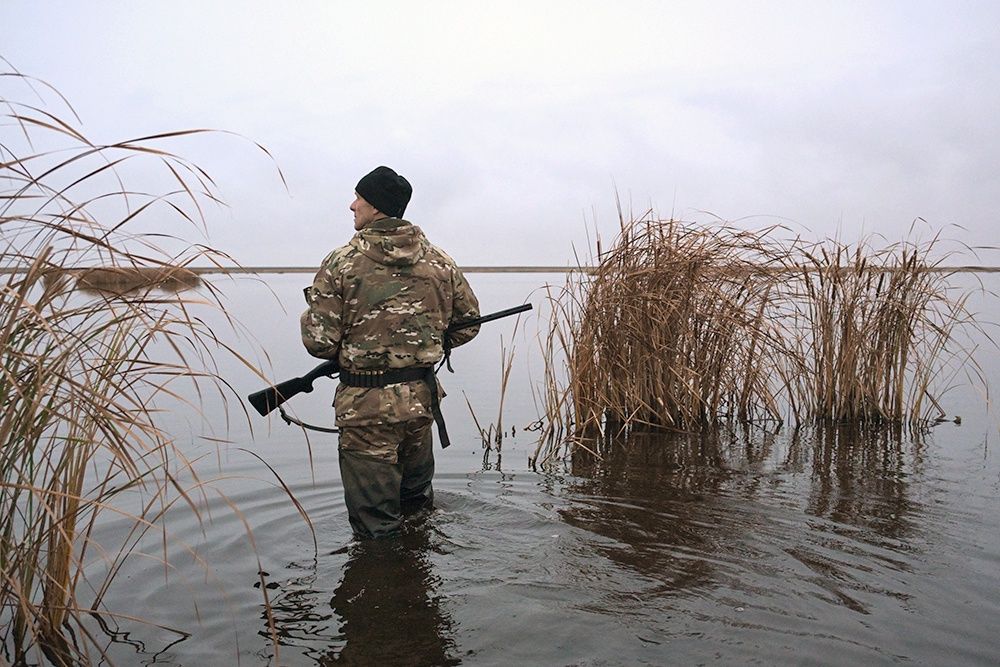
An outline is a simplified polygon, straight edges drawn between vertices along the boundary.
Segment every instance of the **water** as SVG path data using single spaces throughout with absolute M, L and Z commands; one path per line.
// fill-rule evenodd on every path
M 492 323 L 475 342 L 454 352 L 455 376 L 445 374 L 445 412 L 454 446 L 437 452 L 436 510 L 410 518 L 401 540 L 353 545 L 338 477 L 335 436 L 309 434 L 274 419 L 243 419 L 232 396 L 228 430 L 217 395 L 206 395 L 204 414 L 182 409 L 164 417 L 203 479 L 218 478 L 204 494 L 194 494 L 200 519 L 181 502 L 168 512 L 166 550 L 157 534 L 142 539 L 107 597 L 108 608 L 157 623 L 150 627 L 119 619 L 94 632 L 107 634 L 108 654 L 119 664 L 204 665 L 208 664 L 603 665 L 726 664 L 996 664 L 1000 657 L 1000 462 L 995 452 L 996 418 L 970 385 L 957 388 L 944 404 L 963 424 L 943 423 L 925 437 L 866 437 L 845 432 L 771 436 L 761 432 L 719 437 L 661 436 L 608 445 L 603 462 L 579 457 L 558 472 L 533 473 L 526 464 L 536 445 L 524 427 L 537 418 L 531 386 L 541 377 L 534 322 L 516 334 L 510 321 Z M 229 295 L 232 315 L 244 321 L 269 355 L 275 380 L 300 374 L 317 363 L 299 347 L 297 332 L 304 275 L 273 275 L 264 284 L 218 277 L 215 282 Z M 475 274 L 470 277 L 486 312 L 541 298 L 534 289 L 560 276 Z M 497 419 L 502 337 L 517 359 L 503 409 L 506 436 L 500 454 L 484 451 L 466 400 L 483 426 Z M 292 402 L 300 419 L 329 424 L 332 382 Z M 241 397 L 263 384 L 235 362 L 224 362 L 223 373 Z M 108 517 L 97 532 L 109 544 L 121 539 L 131 522 Z M 313 531 L 289 501 L 283 482 L 307 511 Z M 1000 369 L 1000 355 L 987 349 L 983 357 L 990 372 Z M 273 623 L 265 612 L 264 593 L 273 611 Z M 267 461 L 283 483 L 257 457 Z

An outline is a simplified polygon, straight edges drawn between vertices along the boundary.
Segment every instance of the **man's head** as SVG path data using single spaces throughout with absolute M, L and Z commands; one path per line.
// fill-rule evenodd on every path
M 412 193 L 412 188 L 407 180 L 389 167 L 379 166 L 363 177 L 358 183 L 355 189 L 357 197 L 350 208 L 354 213 L 355 229 L 359 230 L 375 220 L 385 217 L 402 218 Z

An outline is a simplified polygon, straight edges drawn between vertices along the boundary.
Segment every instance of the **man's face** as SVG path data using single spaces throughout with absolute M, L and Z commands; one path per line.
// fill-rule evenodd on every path
M 354 213 L 354 226 L 355 230 L 360 230 L 375 220 L 385 216 L 373 206 L 359 195 L 355 193 L 356 197 L 349 209 Z

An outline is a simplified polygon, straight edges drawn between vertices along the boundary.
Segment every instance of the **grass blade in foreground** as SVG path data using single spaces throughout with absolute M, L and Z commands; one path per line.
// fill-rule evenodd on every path
M 105 593 L 136 543 L 175 505 L 186 504 L 195 511 L 204 485 L 166 432 L 158 426 L 150 400 L 160 394 L 176 393 L 175 384 L 192 382 L 226 395 L 226 383 L 213 372 L 213 356 L 228 348 L 190 309 L 221 304 L 221 298 L 209 284 L 202 288 L 208 299 L 157 288 L 167 280 L 192 282 L 186 266 L 200 258 L 216 265 L 230 262 L 224 254 L 168 236 L 129 233 L 129 229 L 148 212 L 163 210 L 183 224 L 205 225 L 200 198 L 218 202 L 212 181 L 197 167 L 156 145 L 157 137 L 99 146 L 54 114 L 23 104 L 0 88 L 0 103 L 8 121 L 0 141 L 0 411 L 0 631 L 6 660 L 18 663 L 84 664 L 103 660 L 103 644 L 91 631 L 130 614 L 104 608 Z M 123 182 L 134 160 L 152 161 L 176 190 L 146 194 L 126 187 Z M 101 513 L 126 507 L 135 525 L 118 545 L 96 544 L 91 536 Z M 14 74 L 0 78 L 0 84 L 16 88 L 29 80 Z M 127 492 L 128 503 L 115 507 Z

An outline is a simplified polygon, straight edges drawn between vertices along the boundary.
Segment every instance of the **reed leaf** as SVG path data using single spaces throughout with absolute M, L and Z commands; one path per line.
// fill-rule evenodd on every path
M 16 663 L 86 664 L 104 659 L 102 645 L 91 630 L 109 620 L 128 616 L 105 607 L 104 600 L 116 574 L 145 534 L 162 530 L 158 520 L 179 501 L 198 513 L 197 493 L 204 493 L 204 482 L 156 420 L 157 397 L 183 394 L 172 386 L 182 381 L 229 396 L 232 388 L 219 375 L 214 355 L 232 350 L 194 311 L 223 304 L 221 295 L 209 284 L 201 285 L 200 295 L 182 291 L 200 283 L 187 266 L 200 259 L 218 266 L 230 262 L 225 254 L 183 241 L 182 236 L 130 232 L 137 220 L 161 210 L 195 231 L 205 229 L 204 202 L 220 202 L 209 174 L 158 144 L 203 130 L 172 132 L 111 144 L 89 141 L 75 124 L 37 106 L 22 105 L 0 88 L 0 104 L 15 135 L 0 135 L 0 421 L 0 632 L 6 659 Z M 126 188 L 126 169 L 136 160 L 153 161 L 178 188 L 165 194 Z M 110 511 L 132 517 L 134 526 L 117 546 L 96 543 L 92 535 L 101 515 Z M 0 82 L 14 87 L 34 81 L 15 72 L 5 72 Z
M 973 381 L 984 377 L 955 334 L 961 329 L 987 333 L 966 308 L 968 293 L 953 288 L 941 262 L 953 255 L 939 250 L 939 235 L 924 243 L 908 240 L 879 247 L 869 239 L 851 246 L 834 240 L 810 244 L 797 237 L 781 239 L 781 226 L 749 232 L 724 223 L 704 227 L 648 214 L 635 219 L 620 218 L 620 233 L 610 249 L 599 253 L 592 272 L 582 272 L 549 295 L 552 316 L 543 347 L 545 366 L 541 432 L 533 463 L 540 464 L 560 457 L 562 443 L 578 444 L 633 429 L 697 430 L 734 422 L 779 428 L 785 421 L 865 424 L 882 423 L 922 428 L 941 420 L 940 396 L 953 376 L 943 372 L 960 361 Z

